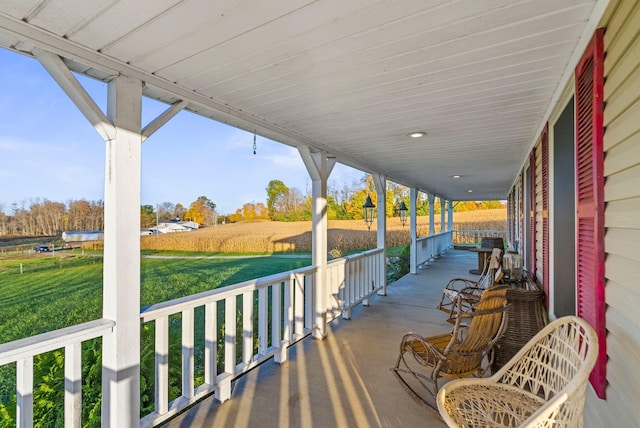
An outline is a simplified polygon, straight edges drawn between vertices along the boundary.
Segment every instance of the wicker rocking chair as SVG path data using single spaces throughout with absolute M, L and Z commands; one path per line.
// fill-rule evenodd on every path
M 450 280 L 445 287 L 439 304 L 437 308 L 449 314 L 449 320 L 453 322 L 456 311 L 456 304 L 461 304 L 462 310 L 464 312 L 470 311 L 479 300 L 486 289 L 499 283 L 503 276 L 500 260 L 502 250 L 498 248 L 494 248 L 491 254 L 489 262 L 485 266 L 484 270 L 479 278 L 475 281 L 463 278 L 455 278 Z
M 405 389 L 417 402 L 435 411 L 435 398 L 439 390 L 438 381 L 441 377 L 458 378 L 474 375 L 482 377 L 491 364 L 492 348 L 505 330 L 507 318 L 506 287 L 499 286 L 487 289 L 473 312 L 460 313 L 455 318 L 455 323 L 452 333 L 428 337 L 423 337 L 411 331 L 403 336 L 400 346 L 400 352 L 396 364 L 391 370 Z M 424 388 L 431 395 L 433 404 L 429 404 L 417 390 L 424 392 Z M 457 307 L 461 310 L 462 302 L 458 301 Z M 483 365 L 485 357 L 489 357 L 487 363 Z
M 598 349 L 597 335 L 586 321 L 574 316 L 567 316 L 553 321 L 536 334 L 507 364 L 489 378 L 455 380 L 443 386 L 437 397 L 437 403 L 440 414 L 449 427 L 536 427 L 540 428 L 561 427 L 582 427 L 586 385 L 590 373 L 597 359 Z

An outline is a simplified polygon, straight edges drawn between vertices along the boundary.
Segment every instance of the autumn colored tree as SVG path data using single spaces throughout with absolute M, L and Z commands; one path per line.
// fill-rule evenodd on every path
M 286 199 L 289 193 L 289 188 L 280 180 L 276 180 L 274 179 L 269 182 L 266 189 L 267 195 L 267 207 L 269 218 L 273 220 L 283 216 Z
M 156 213 L 154 209 L 153 205 L 142 205 L 140 215 L 140 226 L 143 228 L 149 228 L 156 225 Z
M 182 204 L 178 203 L 175 206 L 173 213 L 173 218 L 182 219 L 184 219 L 187 210 Z
M 199 196 L 196 201 L 192 202 L 189 208 L 185 214 L 184 219 L 197 222 L 201 225 L 214 225 L 217 218 L 217 214 L 215 210 L 216 204 L 205 196 Z

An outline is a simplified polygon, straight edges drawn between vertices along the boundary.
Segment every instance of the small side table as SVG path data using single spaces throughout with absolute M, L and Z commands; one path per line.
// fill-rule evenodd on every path
M 494 248 L 479 247 L 481 248 L 472 248 L 468 251 L 476 252 L 478 255 L 478 268 L 469 270 L 469 273 L 479 275 L 483 272 L 488 259 Z

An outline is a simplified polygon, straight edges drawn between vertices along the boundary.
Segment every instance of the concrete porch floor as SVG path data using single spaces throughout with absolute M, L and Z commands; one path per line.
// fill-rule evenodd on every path
M 477 265 L 477 254 L 463 250 L 452 250 L 415 275 L 408 275 L 387 286 L 387 296 L 376 296 L 371 299 L 369 307 L 359 306 L 352 311 L 352 320 L 339 318 L 329 324 L 327 339 L 320 341 L 308 337 L 292 347 L 289 352 L 289 360 L 281 366 L 269 360 L 234 382 L 231 400 L 221 404 L 211 396 L 163 425 L 170 428 L 201 427 L 292 427 L 311 428 L 336 427 L 445 427 L 444 423 L 432 412 L 415 402 L 404 390 L 389 369 L 395 364 L 402 335 L 411 330 L 426 336 L 450 331 L 451 327 L 442 311 L 435 309 L 445 285 L 452 277 L 478 278 L 467 272 Z

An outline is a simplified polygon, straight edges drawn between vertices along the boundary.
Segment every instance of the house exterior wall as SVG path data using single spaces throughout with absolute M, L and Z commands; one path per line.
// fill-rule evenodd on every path
M 605 296 L 607 307 L 606 317 L 608 362 L 607 375 L 608 384 L 606 401 L 597 399 L 589 387 L 585 409 L 585 427 L 617 426 L 640 427 L 640 409 L 637 404 L 637 398 L 640 394 L 640 313 L 636 304 L 640 301 L 640 186 L 640 36 L 640 1 L 611 1 L 600 25 L 606 28 L 604 39 L 605 60 L 604 65 L 605 84 L 604 91 L 604 121 L 605 229 Z
M 605 28 L 604 39 L 605 60 L 604 65 L 604 147 L 605 247 L 605 288 L 607 341 L 606 346 L 608 360 L 606 370 L 607 384 L 605 400 L 598 399 L 590 383 L 587 387 L 584 427 L 620 426 L 629 427 L 640 427 L 640 408 L 637 404 L 637 398 L 640 394 L 640 312 L 637 305 L 640 300 L 640 6 L 640 0 L 611 0 L 599 26 Z M 538 136 L 534 147 L 536 163 L 536 276 L 541 284 L 543 275 L 542 236 L 541 144 Z M 553 145 L 553 126 L 574 92 L 574 82 L 571 78 L 549 120 L 549 132 L 550 152 Z M 520 176 L 514 181 L 515 207 L 521 207 L 528 195 L 520 192 Z M 521 253 L 530 247 L 524 240 L 525 235 L 518 229 Z M 553 222 L 553 206 L 550 205 L 550 221 Z M 554 172 L 550 166 L 550 179 L 553 180 Z M 529 166 L 525 160 L 523 171 Z M 553 257 L 549 261 L 553 270 Z M 553 283 L 549 293 L 553 294 Z

